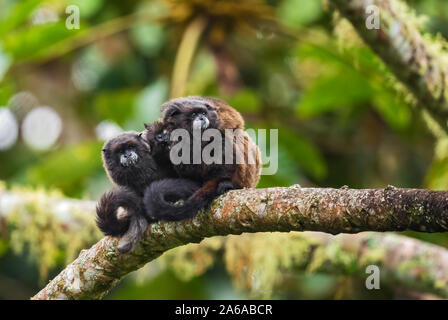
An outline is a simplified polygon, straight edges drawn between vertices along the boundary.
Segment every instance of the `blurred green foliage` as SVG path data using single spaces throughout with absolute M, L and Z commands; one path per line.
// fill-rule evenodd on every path
M 45 151 L 30 150 L 21 137 L 12 148 L 0 151 L 0 178 L 10 186 L 21 185 L 57 189 L 69 197 L 96 199 L 111 186 L 101 166 L 101 144 L 96 128 L 103 121 L 112 121 L 124 130 L 142 130 L 144 122 L 154 121 L 159 115 L 159 105 L 169 98 L 174 63 L 183 32 L 194 18 L 200 14 L 208 16 L 207 25 L 196 47 L 188 77 L 185 94 L 219 96 L 244 114 L 248 128 L 279 129 L 278 171 L 275 175 L 262 177 L 259 187 L 284 186 L 298 183 L 304 186 L 339 187 L 343 185 L 362 188 L 383 187 L 390 184 L 402 187 L 427 187 L 445 190 L 448 186 L 448 155 L 434 158 L 435 139 L 431 136 L 410 96 L 369 48 L 364 45 L 346 21 L 339 18 L 327 1 L 295 0 L 270 1 L 154 0 L 113 1 L 95 0 L 0 0 L 0 105 L 9 108 L 21 122 L 25 112 L 10 102 L 14 94 L 25 91 L 32 93 L 40 104 L 52 107 L 63 119 L 63 131 L 56 145 Z M 117 298 L 209 298 L 207 286 L 212 278 L 233 298 L 238 295 L 217 279 L 223 279 L 220 272 L 182 284 L 170 274 L 164 273 L 151 282 L 137 285 L 129 281 L 110 296 Z M 429 15 L 427 31 L 448 35 L 448 4 L 443 0 L 407 1 L 419 13 Z M 18 263 L 10 257 L 0 261 L 0 277 L 11 277 L 36 290 L 37 279 L 23 280 L 8 267 Z M 80 10 L 80 29 L 66 29 L 67 5 L 77 5 Z M 446 236 L 438 235 L 427 240 L 446 245 Z M 304 288 L 290 297 L 309 297 Z M 8 249 L 5 241 L 0 240 L 0 255 Z M 313 280 L 299 279 L 305 289 Z M 314 287 L 327 280 L 316 276 Z M 0 297 L 8 298 L 8 292 L 0 287 Z M 329 298 L 327 291 L 320 296 Z

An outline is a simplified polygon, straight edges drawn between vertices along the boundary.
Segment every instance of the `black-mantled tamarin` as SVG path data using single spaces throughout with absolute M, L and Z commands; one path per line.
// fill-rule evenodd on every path
M 200 210 L 209 206 L 214 199 L 228 190 L 255 187 L 259 179 L 261 168 L 259 149 L 256 145 L 244 131 L 244 121 L 239 112 L 224 102 L 215 98 L 199 97 L 193 97 L 177 98 L 169 101 L 162 106 L 162 121 L 154 134 L 163 140 L 175 129 L 185 129 L 190 136 L 190 162 L 173 164 L 173 168 L 179 177 L 198 182 L 201 187 L 197 190 L 181 205 L 177 205 L 170 201 L 175 192 L 177 182 L 166 180 L 156 181 L 149 186 L 143 197 L 146 213 L 149 219 L 175 221 L 192 217 Z M 208 163 L 201 159 L 199 163 L 193 163 L 194 153 L 199 150 L 192 145 L 199 142 L 201 152 L 210 142 L 202 139 L 198 142 L 193 131 L 201 130 L 201 136 L 207 129 L 216 129 L 221 139 L 221 147 L 220 162 Z M 159 150 L 161 157 L 167 157 L 179 141 L 170 141 L 165 148 Z M 232 153 L 233 161 L 225 163 L 228 150 Z M 238 135 L 234 135 L 236 129 Z
M 146 188 L 151 182 L 168 177 L 175 177 L 176 173 L 172 170 L 170 165 L 159 162 L 154 159 L 151 144 L 154 146 L 158 143 L 146 140 L 147 133 L 144 138 L 142 133 L 130 131 L 121 134 L 107 141 L 102 150 L 102 155 L 103 165 L 111 181 L 116 185 L 125 186 L 142 196 Z
M 147 127 L 145 136 L 149 136 L 150 140 L 143 139 L 142 133 L 134 132 L 125 132 L 106 142 L 102 151 L 103 165 L 111 181 L 115 185 L 113 189 L 103 194 L 97 205 L 97 216 L 96 221 L 99 228 L 104 234 L 116 237 L 122 237 L 118 246 L 119 252 L 128 252 L 138 241 L 149 223 L 157 221 L 148 216 L 142 200 L 144 192 L 152 182 L 162 179 L 174 180 L 177 175 L 169 162 L 162 162 L 155 160 L 160 156 L 156 151 L 162 147 L 158 144 L 163 145 L 163 141 L 150 134 L 160 124 L 156 123 Z M 186 199 L 194 193 L 199 187 L 194 181 L 181 181 L 176 183 L 175 194 L 172 198 L 174 202 L 179 200 Z

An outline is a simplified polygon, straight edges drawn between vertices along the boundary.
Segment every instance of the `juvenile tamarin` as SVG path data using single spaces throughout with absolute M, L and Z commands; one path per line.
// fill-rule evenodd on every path
M 163 168 L 167 175 L 171 177 L 178 177 L 178 176 L 171 162 L 169 157 L 170 139 L 171 127 L 160 120 L 158 120 L 153 123 L 149 124 L 144 124 L 146 130 L 143 133 L 143 137 L 149 145 L 153 159 L 158 166 Z
M 162 132 L 169 132 L 175 129 L 186 129 L 190 135 L 190 161 L 194 151 L 193 143 L 200 143 L 202 149 L 207 145 L 206 141 L 195 141 L 193 131 L 198 129 L 202 132 L 208 129 L 217 129 L 222 139 L 222 162 L 206 164 L 203 160 L 198 164 L 188 163 L 173 164 L 173 168 L 180 177 L 198 182 L 202 186 L 180 206 L 166 200 L 168 195 L 172 195 L 176 186 L 174 182 L 163 180 L 152 183 L 145 193 L 144 202 L 147 213 L 151 219 L 176 221 L 191 217 L 200 210 L 208 206 L 215 198 L 231 189 L 238 189 L 246 187 L 255 187 L 259 179 L 261 169 L 259 149 L 247 134 L 243 134 L 244 121 L 239 112 L 221 100 L 203 97 L 187 97 L 174 99 L 162 105 L 162 125 L 156 134 Z M 230 143 L 233 156 L 233 162 L 225 163 L 225 143 Z M 228 135 L 225 129 L 240 130 L 239 139 Z M 238 151 L 244 160 L 242 163 L 236 161 Z M 168 154 L 170 148 L 166 148 L 161 154 Z M 173 147 L 178 141 L 171 141 L 169 146 Z M 254 162 L 247 161 L 250 157 Z

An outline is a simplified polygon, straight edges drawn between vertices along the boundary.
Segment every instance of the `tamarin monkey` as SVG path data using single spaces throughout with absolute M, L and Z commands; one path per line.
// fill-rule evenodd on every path
M 209 143 L 205 141 L 195 141 L 193 131 L 198 130 L 204 132 L 208 129 L 217 129 L 222 139 L 222 162 L 206 164 L 202 159 L 199 164 L 187 163 L 173 164 L 174 169 L 178 176 L 199 183 L 201 187 L 197 190 L 181 205 L 174 205 L 171 199 L 179 182 L 167 180 L 156 181 L 149 186 L 144 195 L 143 199 L 147 214 L 150 219 L 173 221 L 185 219 L 193 216 L 200 210 L 208 206 L 215 198 L 229 190 L 250 187 L 255 187 L 259 179 L 261 168 L 259 149 L 256 145 L 244 131 L 244 121 L 239 112 L 221 100 L 203 97 L 187 97 L 170 100 L 162 106 L 162 123 L 154 134 L 162 139 L 166 139 L 167 134 L 175 129 L 186 129 L 190 136 L 190 161 L 194 151 L 193 143 L 200 143 L 201 151 Z M 233 162 L 225 163 L 225 143 L 229 143 L 233 154 Z M 171 141 L 167 148 L 158 151 L 165 157 L 176 144 L 181 142 Z M 240 130 L 238 138 L 228 134 L 225 129 Z M 243 161 L 236 162 L 238 153 L 242 156 Z M 252 158 L 252 162 L 247 160 Z
M 142 133 L 131 131 L 121 134 L 105 143 L 102 152 L 103 165 L 110 179 L 114 184 L 127 187 L 142 197 L 147 186 L 153 181 L 168 177 L 173 177 L 175 173 L 168 164 L 164 166 L 162 163 L 156 161 L 153 157 L 151 147 L 151 142 L 155 148 L 155 142 L 149 141 L 144 138 Z
M 122 237 L 117 248 L 120 252 L 128 252 L 133 248 L 140 238 L 142 233 L 146 230 L 147 224 L 156 221 L 146 214 L 142 198 L 146 188 L 154 181 L 177 176 L 170 163 L 157 162 L 153 156 L 153 152 L 161 148 L 155 138 L 150 135 L 151 140 L 147 141 L 142 137 L 142 133 L 132 132 L 123 133 L 105 143 L 102 152 L 103 165 L 110 179 L 115 186 L 112 190 L 103 194 L 97 206 L 97 225 L 104 234 L 116 237 Z M 193 182 L 187 181 L 179 184 L 178 194 L 181 198 L 172 197 L 173 201 L 187 199 L 199 186 Z M 147 125 L 147 131 L 153 132 L 153 125 Z

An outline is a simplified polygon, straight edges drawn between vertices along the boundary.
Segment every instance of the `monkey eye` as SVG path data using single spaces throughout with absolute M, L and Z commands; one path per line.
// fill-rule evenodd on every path
M 162 133 L 161 135 L 160 133 L 156 135 L 156 137 L 158 140 L 162 140 Z
M 193 115 L 192 116 L 193 118 L 196 117 L 197 113 L 195 112 L 191 114 Z
M 208 113 L 204 111 L 200 113 L 203 115 L 206 115 Z

